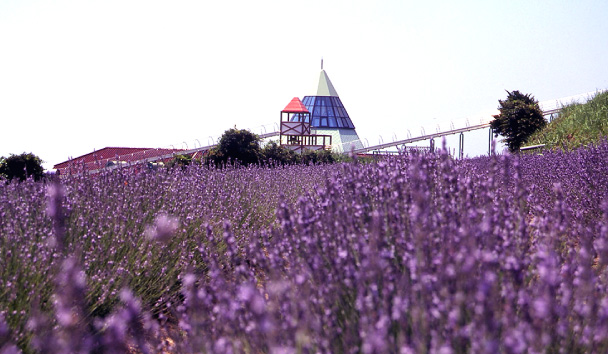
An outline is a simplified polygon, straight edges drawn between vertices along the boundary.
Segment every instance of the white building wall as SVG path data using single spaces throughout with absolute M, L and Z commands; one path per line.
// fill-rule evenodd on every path
M 312 128 L 312 134 L 323 135 L 332 135 L 332 151 L 340 153 L 345 152 L 349 152 L 351 148 L 353 144 L 355 149 L 364 148 L 363 144 L 358 135 L 354 129 L 334 129 Z

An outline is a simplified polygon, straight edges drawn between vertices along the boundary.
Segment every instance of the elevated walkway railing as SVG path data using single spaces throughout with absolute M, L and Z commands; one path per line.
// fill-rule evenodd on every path
M 379 150 L 405 144 L 426 140 L 430 140 L 436 138 L 454 134 L 462 133 L 474 130 L 482 129 L 490 127 L 490 121 L 458 129 L 451 129 L 430 134 L 426 134 L 416 137 L 412 137 L 405 139 L 366 147 L 354 150 L 355 153 L 366 153 L 372 151 Z M 540 107 L 543 112 L 543 116 L 553 115 L 559 113 L 564 105 L 575 103 L 584 103 L 600 91 L 583 93 L 558 99 L 539 102 Z
M 457 129 L 453 129 L 446 131 L 428 134 L 406 139 L 385 143 L 353 150 L 354 153 L 365 153 L 376 150 L 380 150 L 396 146 L 403 145 L 420 141 L 433 139 L 444 136 L 466 132 L 479 129 L 487 128 L 491 125 L 489 123 L 480 124 L 471 126 Z

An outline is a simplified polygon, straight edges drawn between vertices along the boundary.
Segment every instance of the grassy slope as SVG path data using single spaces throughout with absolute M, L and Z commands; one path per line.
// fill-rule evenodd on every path
M 565 106 L 557 118 L 547 125 L 545 129 L 534 134 L 528 139 L 527 145 L 546 144 L 547 148 L 561 147 L 565 147 L 569 149 L 598 142 L 600 138 L 608 136 L 608 90 L 596 95 L 585 104 L 572 104 Z

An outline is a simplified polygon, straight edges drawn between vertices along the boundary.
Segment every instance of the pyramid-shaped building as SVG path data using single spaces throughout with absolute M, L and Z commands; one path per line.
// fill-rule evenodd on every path
M 302 101 L 310 113 L 310 123 L 312 134 L 323 135 L 330 135 L 332 138 L 332 150 L 336 152 L 349 152 L 354 146 L 354 149 L 363 148 L 362 143 L 349 116 L 325 70 L 321 70 L 317 92 L 316 96 L 305 96 Z

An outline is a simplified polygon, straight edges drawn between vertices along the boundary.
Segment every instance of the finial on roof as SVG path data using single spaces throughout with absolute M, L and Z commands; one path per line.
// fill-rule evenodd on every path
M 323 56 L 321 59 L 321 70 L 323 70 Z

